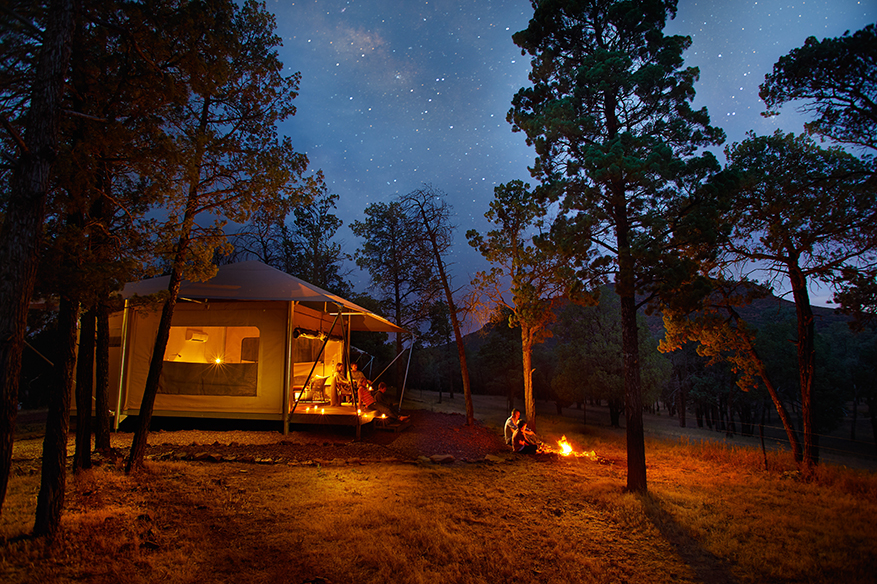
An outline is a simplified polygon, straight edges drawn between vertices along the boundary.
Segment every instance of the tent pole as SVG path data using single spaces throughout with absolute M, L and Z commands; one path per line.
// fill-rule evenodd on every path
M 281 410 L 283 414 L 283 424 L 282 429 L 283 435 L 288 435 L 289 431 L 289 394 L 291 384 L 294 378 L 293 371 L 293 345 L 294 341 L 293 337 L 295 308 L 294 310 L 294 301 L 289 301 L 288 306 L 286 347 L 285 364 L 285 379 L 283 388 Z
M 318 361 L 315 361 L 303 385 L 303 391 L 299 395 L 294 402 L 292 410 L 289 413 L 290 417 L 294 412 L 300 399 L 301 394 L 307 386 L 312 376 Z M 336 316 L 331 327 L 330 326 L 329 333 L 324 340 L 320 350 L 317 356 L 317 360 L 322 356 L 329 339 L 332 331 L 340 316 L 340 311 Z
M 123 309 L 123 320 L 122 327 L 120 365 L 120 372 L 119 385 L 117 397 L 117 402 L 114 415 L 114 431 L 118 431 L 119 426 L 121 419 L 122 396 L 123 392 L 127 393 L 127 377 L 126 373 L 129 341 L 128 337 L 129 333 L 129 300 L 125 298 Z
M 400 392 L 400 398 L 398 408 L 400 412 L 401 410 L 402 403 L 407 382 L 407 378 L 410 366 L 411 357 L 413 353 L 413 347 L 415 342 L 415 338 L 412 334 L 411 345 L 409 348 L 409 355 L 404 378 L 403 379 L 403 384 L 402 388 Z
M 356 434 L 356 441 L 361 441 L 361 419 L 358 413 L 358 387 L 354 387 L 352 378 L 348 375 L 350 381 L 354 407 L 357 409 Z M 351 314 L 348 318 L 348 324 L 346 333 L 347 347 L 348 363 L 349 365 L 350 359 L 352 316 Z M 339 305 L 339 313 L 341 309 Z
M 393 364 L 400 357 L 404 354 L 405 350 L 404 349 L 385 367 L 386 368 L 380 372 L 374 379 L 373 382 L 380 378 Z

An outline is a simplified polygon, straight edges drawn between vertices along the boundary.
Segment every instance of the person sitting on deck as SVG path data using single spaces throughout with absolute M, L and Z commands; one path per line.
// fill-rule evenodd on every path
M 350 364 L 351 372 L 351 379 L 354 386 L 358 387 L 361 380 L 366 380 L 366 383 L 369 383 L 363 372 L 358 370 L 358 364 L 354 362 Z
M 514 433 L 512 437 L 512 447 L 514 451 L 523 454 L 534 454 L 538 451 L 538 446 L 535 441 L 533 432 L 528 430 L 526 420 L 519 423 L 518 428 Z
M 369 391 L 367 383 L 364 379 L 359 383 L 358 392 L 361 408 L 367 410 L 373 410 L 385 415 L 386 417 L 394 420 L 403 421 L 407 420 L 409 416 L 401 416 L 394 407 L 383 402 L 384 398 L 376 399 L 376 396 L 383 394 L 380 388 L 376 391 L 374 395 Z M 382 383 L 384 390 L 386 389 L 386 385 Z
M 351 394 L 351 386 L 347 380 L 342 362 L 338 362 L 335 367 L 335 371 L 328 385 L 329 397 L 331 406 L 341 406 L 342 396 Z

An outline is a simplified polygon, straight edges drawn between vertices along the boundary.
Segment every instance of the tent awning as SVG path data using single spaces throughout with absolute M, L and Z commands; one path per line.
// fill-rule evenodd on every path
M 325 312 L 334 317 L 340 308 L 351 330 L 382 332 L 409 332 L 404 329 L 354 303 L 258 261 L 248 261 L 219 267 L 216 276 L 204 282 L 194 282 L 183 280 L 178 297 L 202 300 L 291 301 Z M 123 291 L 123 297 L 144 296 L 167 290 L 170 276 L 163 276 L 126 284 Z

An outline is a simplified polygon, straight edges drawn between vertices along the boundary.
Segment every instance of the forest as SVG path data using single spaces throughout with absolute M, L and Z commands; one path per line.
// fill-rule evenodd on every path
M 509 125 L 536 151 L 531 183 L 504 181 L 485 205 L 490 231 L 459 234 L 440 177 L 386 203 L 370 203 L 348 227 L 360 244 L 352 251 L 339 244 L 342 222 L 334 213 L 338 200 L 321 172 L 276 127 L 296 114 L 294 102 L 303 81 L 278 59 L 274 17 L 262 2 L 225 0 L 136 2 L 51 0 L 8 3 L 2 22 L 0 214 L 0 381 L 0 505 L 8 485 L 16 415 L 20 408 L 49 410 L 35 535 L 55 533 L 63 506 L 71 398 L 79 411 L 107 412 L 108 316 L 119 309 L 119 291 L 125 283 L 160 274 L 170 276 L 167 292 L 152 300 L 163 313 L 126 472 L 141 468 L 165 348 L 182 280 L 206 280 L 222 265 L 253 258 L 369 308 L 416 335 L 355 336 L 352 343 L 384 364 L 410 346 L 414 352 L 410 386 L 462 396 L 470 426 L 475 418 L 471 394 L 503 395 L 523 402 L 527 419 L 536 424 L 535 399 L 554 401 L 558 407 L 608 403 L 614 424 L 626 428 L 627 490 L 647 492 L 642 412 L 661 407 L 685 423 L 752 435 L 766 419 L 784 428 L 791 453 L 805 475 L 819 463 L 819 436 L 834 430 L 841 419 L 867 405 L 871 436 L 877 433 L 877 232 L 877 180 L 873 171 L 877 115 L 877 30 L 873 24 L 834 39 L 812 39 L 779 60 L 760 87 L 766 116 L 793 102 L 811 117 L 804 134 L 754 135 L 730 146 L 705 109 L 692 109 L 699 72 L 683 63 L 691 38 L 662 34 L 676 0 L 639 3 L 545 1 L 535 3 L 530 25 L 511 39 L 532 60 L 531 85 L 510 96 Z M 74 470 L 89 467 L 91 433 L 97 450 L 109 445 L 109 420 L 100 414 L 91 421 L 77 420 Z M 452 268 L 452 248 L 461 235 L 491 266 L 464 283 Z M 809 291 L 815 284 L 833 289 L 838 311 L 811 307 Z M 353 289 L 350 262 L 369 275 L 368 292 Z M 404 371 L 399 361 L 394 385 L 401 387 Z M 55 307 L 50 311 L 29 310 L 38 303 Z

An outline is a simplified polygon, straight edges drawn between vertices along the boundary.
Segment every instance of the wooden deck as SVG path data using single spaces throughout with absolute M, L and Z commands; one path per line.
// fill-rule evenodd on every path
M 351 405 L 332 406 L 324 404 L 302 403 L 300 402 L 293 413 L 289 415 L 289 424 L 305 424 L 351 426 L 355 426 L 357 422 L 356 408 Z M 375 411 L 363 411 L 359 416 L 360 424 L 364 425 L 372 422 L 376 415 Z

